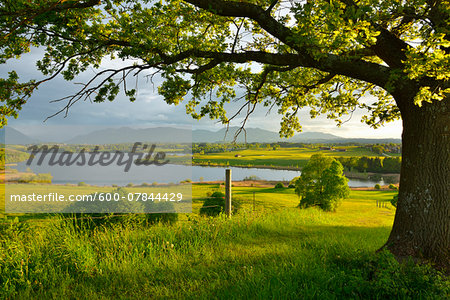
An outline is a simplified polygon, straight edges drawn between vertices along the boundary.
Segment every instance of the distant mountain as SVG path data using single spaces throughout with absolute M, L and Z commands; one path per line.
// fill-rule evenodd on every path
M 284 139 L 280 138 L 278 132 L 269 131 L 257 128 L 246 128 L 244 132 L 243 130 L 235 141 L 241 143 L 247 141 L 248 143 L 259 142 L 316 142 L 331 141 L 343 138 L 341 137 L 330 134 L 318 132 L 308 132 L 300 133 L 289 139 Z M 230 127 L 228 131 L 224 128 L 217 131 L 199 130 L 193 130 L 193 142 L 229 142 L 233 141 L 235 134 L 239 127 Z
M 111 128 L 94 131 L 90 133 L 78 136 L 65 142 L 72 144 L 104 144 L 125 143 L 144 142 L 177 143 L 187 143 L 192 142 L 197 143 L 206 142 L 210 143 L 219 142 L 229 142 L 233 141 L 235 134 L 239 127 L 230 127 L 229 129 L 223 128 L 217 131 L 180 129 L 165 127 L 138 129 L 126 127 L 120 128 Z M 278 133 L 257 128 L 246 128 L 245 133 L 243 130 L 235 141 L 241 143 L 246 141 L 249 143 L 259 142 L 260 143 L 286 142 L 293 143 L 348 143 L 352 142 L 357 143 L 388 143 L 392 142 L 397 143 L 401 141 L 398 139 L 358 139 L 360 138 L 349 139 L 326 133 L 318 132 L 302 132 L 289 139 L 281 139 Z
M 34 144 L 39 142 L 38 140 L 30 137 L 15 129 L 11 127 L 8 127 L 0 129 L 0 143 L 14 144 L 19 145 Z
M 239 127 L 231 127 L 227 129 L 223 128 L 217 131 L 199 130 L 193 130 L 193 142 L 232 142 Z M 278 133 L 270 131 L 257 128 L 246 128 L 245 131 L 243 129 L 235 141 L 239 143 L 244 143 L 245 141 L 249 143 L 258 142 L 272 142 L 281 141 Z
M 314 142 L 329 141 L 333 141 L 341 139 L 345 139 L 344 138 L 331 134 L 319 132 L 303 132 L 293 136 L 292 138 L 287 141 L 292 142 Z
M 387 138 L 370 139 L 364 138 L 341 138 L 329 142 L 334 143 L 341 144 L 346 143 L 350 143 L 369 144 L 378 144 L 376 143 L 382 144 L 397 143 L 401 143 L 401 139 Z
M 280 138 L 278 132 L 269 131 L 257 128 L 246 128 L 246 130 L 241 132 L 236 141 L 240 143 L 247 141 L 249 143 L 257 142 L 262 143 L 284 142 L 291 143 L 368 143 L 366 144 L 383 143 L 401 143 L 401 139 L 395 139 L 391 138 L 379 139 L 353 138 L 345 138 L 328 133 L 318 132 L 305 132 L 299 133 L 288 139 Z M 232 142 L 235 134 L 239 127 L 230 127 L 227 132 L 225 128 L 217 131 L 199 130 L 193 130 L 192 137 L 192 142 L 200 143 L 201 142 Z
M 94 131 L 90 133 L 78 136 L 67 141 L 65 143 L 74 144 L 105 144 L 128 143 L 141 142 L 164 143 L 187 143 L 191 142 L 192 130 L 165 127 L 161 127 L 141 129 L 135 129 L 127 127 L 122 127 L 120 128 L 111 128 Z

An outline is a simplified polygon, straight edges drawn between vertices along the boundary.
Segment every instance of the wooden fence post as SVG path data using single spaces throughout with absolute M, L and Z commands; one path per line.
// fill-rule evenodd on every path
M 231 169 L 226 169 L 226 173 L 225 192 L 225 212 L 228 217 L 231 217 L 232 204 L 231 201 Z

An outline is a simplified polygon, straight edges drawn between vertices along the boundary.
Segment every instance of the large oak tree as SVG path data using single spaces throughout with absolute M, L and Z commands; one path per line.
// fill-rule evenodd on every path
M 16 116 L 22 106 L 40 84 L 60 74 L 68 81 L 90 66 L 99 67 L 102 59 L 108 56 L 136 61 L 116 69 L 102 69 L 74 95 L 68 95 L 65 110 L 79 100 L 91 99 L 98 102 L 115 99 L 121 87 L 132 101 L 136 98 L 136 91 L 130 88 L 129 77 L 157 74 L 165 79 L 157 89 L 169 104 L 178 104 L 185 98 L 187 111 L 195 118 L 206 116 L 228 123 L 237 113 L 251 114 L 257 105 L 276 107 L 283 116 L 280 133 L 288 136 L 301 129 L 296 113 L 303 107 L 310 107 L 312 117 L 322 114 L 341 122 L 357 108 L 368 110 L 363 121 L 374 127 L 401 117 L 403 124 L 403 156 L 398 206 L 392 231 L 385 247 L 400 258 L 408 256 L 431 261 L 448 269 L 450 240 L 450 205 L 449 200 L 450 158 L 449 39 L 450 2 L 442 0 L 379 1 L 375 0 L 281 1 L 249 0 L 245 1 L 201 0 L 174 1 L 100 0 L 69 1 L 61 0 L 1 0 L 0 5 L 0 59 L 3 63 L 30 50 L 30 46 L 43 47 L 47 50 L 37 66 L 46 77 L 38 81 L 22 82 L 14 71 L 0 81 L 1 120 L 4 125 L 8 116 Z M 241 109 L 229 115 L 225 113 L 224 104 L 238 97 L 242 102 Z M 236 90 L 243 91 L 245 96 L 237 96 Z

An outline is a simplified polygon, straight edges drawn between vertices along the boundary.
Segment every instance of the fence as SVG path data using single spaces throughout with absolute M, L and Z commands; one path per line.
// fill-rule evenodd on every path
M 232 211 L 232 190 L 231 169 L 226 169 L 225 192 L 225 197 L 223 197 L 224 201 L 224 205 L 203 205 L 202 208 L 207 208 L 224 207 L 224 213 L 229 217 L 231 217 Z M 116 214 L 110 214 L 103 216 L 86 216 L 70 218 L 68 217 L 64 217 L 64 220 L 73 220 L 94 219 L 115 218 L 129 215 L 129 213 L 118 213 Z M 256 196 L 256 192 L 254 191 L 248 193 L 249 197 L 245 200 L 249 201 L 246 203 L 251 205 L 254 212 L 257 210 Z M 376 208 L 388 208 L 391 204 L 390 200 L 380 200 L 376 199 Z M 193 201 L 204 201 L 210 199 L 219 199 L 215 197 L 210 197 L 198 197 L 190 199 Z M 24 222 L 37 221 L 49 221 L 45 219 L 30 219 L 28 220 L 19 221 L 20 223 Z M 158 213 L 173 213 L 173 211 L 158 211 Z M 0 223 L 0 225 L 7 225 L 13 222 L 8 222 L 6 223 Z
M 390 204 L 392 203 L 388 200 L 378 200 L 377 198 L 376 202 L 376 206 L 379 208 L 387 208 L 389 204 Z

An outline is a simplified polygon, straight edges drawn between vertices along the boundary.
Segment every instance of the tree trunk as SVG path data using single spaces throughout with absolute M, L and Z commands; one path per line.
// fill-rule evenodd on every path
M 416 260 L 434 263 L 437 267 L 442 268 L 448 272 L 450 259 L 450 179 L 450 100 L 448 96 L 444 100 L 431 103 L 424 103 L 421 108 L 413 104 L 412 98 L 406 99 L 396 99 L 401 111 L 403 123 L 402 144 L 402 162 L 398 203 L 392 231 L 385 246 L 400 260 L 410 256 Z

